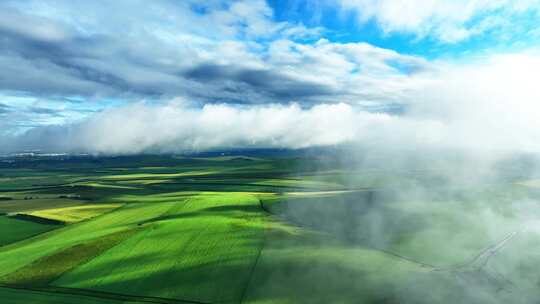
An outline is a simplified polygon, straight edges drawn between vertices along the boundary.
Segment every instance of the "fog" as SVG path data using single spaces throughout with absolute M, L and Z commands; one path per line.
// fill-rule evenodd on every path
M 305 230 L 306 238 L 296 236 L 294 241 L 287 243 L 287 248 L 300 248 L 297 260 L 276 250 L 271 253 L 285 261 L 293 260 L 300 264 L 307 259 L 310 266 L 300 270 L 280 269 L 268 269 L 268 286 L 290 284 L 289 277 L 302 278 L 312 282 L 286 290 L 292 294 L 314 294 L 314 302 L 321 303 L 331 301 L 348 303 L 353 298 L 363 299 L 369 303 L 535 303 L 540 296 L 538 289 L 540 275 L 536 267 L 540 259 L 536 253 L 540 248 L 540 194 L 536 182 L 540 175 L 538 154 L 517 152 L 483 156 L 480 152 L 462 149 L 448 150 L 424 147 L 420 149 L 388 148 L 383 145 L 367 148 L 359 145 L 336 153 L 332 158 L 332 165 L 321 163 L 320 176 L 323 180 L 329 175 L 346 185 L 347 192 L 327 193 L 313 197 L 291 195 L 283 198 L 280 203 L 269 205 L 270 212 L 279 218 Z M 340 172 L 325 173 L 328 168 L 335 168 L 335 159 L 340 163 Z M 315 291 L 308 291 L 311 286 L 318 286 L 322 277 L 325 283 Z M 310 259 L 311 252 L 319 252 L 319 259 Z M 332 255 L 325 255 L 331 247 Z
M 313 198 L 288 196 L 272 207 L 271 212 L 287 221 L 311 231 L 320 232 L 322 236 L 308 241 L 301 239 L 296 245 L 308 251 L 333 248 L 338 252 L 348 252 L 314 261 L 304 272 L 306 277 L 316 277 L 324 273 L 325 280 L 332 282 L 320 288 L 331 295 L 336 302 L 347 302 L 351 294 L 363 297 L 369 303 L 535 303 L 539 298 L 540 274 L 536 267 L 540 259 L 536 253 L 540 248 L 540 213 L 538 184 L 540 160 L 538 146 L 538 97 L 528 67 L 538 65 L 536 59 L 516 57 L 491 58 L 490 63 L 473 69 L 456 70 L 452 68 L 442 77 L 438 77 L 408 104 L 405 114 L 398 116 L 389 115 L 387 120 L 377 122 L 358 135 L 359 140 L 327 159 L 339 162 L 342 171 L 337 176 L 350 192 Z M 355 257 L 353 249 L 367 249 L 414 268 L 403 270 L 387 261 L 374 270 L 362 261 L 362 256 Z M 270 272 L 268 282 L 282 282 L 290 273 L 279 269 Z M 340 267 L 340 261 L 347 261 L 346 270 Z M 321 172 L 330 166 L 322 163 Z M 321 303 L 328 300 L 321 294 Z

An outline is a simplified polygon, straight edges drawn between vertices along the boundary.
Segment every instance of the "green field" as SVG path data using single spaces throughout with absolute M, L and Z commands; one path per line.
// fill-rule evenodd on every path
M 0 217 L 0 297 L 3 303 L 499 303 L 528 303 L 539 294 L 540 272 L 535 270 L 540 243 L 534 214 L 523 212 L 537 198 L 535 182 L 513 180 L 487 185 L 437 190 L 437 195 L 421 195 L 405 188 L 413 183 L 421 183 L 426 175 L 407 172 L 389 175 L 386 171 L 359 172 L 345 167 L 329 166 L 308 158 L 264 157 L 199 157 L 144 156 L 138 157 L 85 158 L 70 160 L 21 161 L 16 169 L 7 165 L 0 168 L 0 212 L 9 213 Z M 514 296 L 522 290 L 528 291 L 518 301 Z
M 0 246 L 5 246 L 5 245 L 29 238 L 56 228 L 58 228 L 58 225 L 50 224 L 45 224 L 17 218 L 0 215 Z

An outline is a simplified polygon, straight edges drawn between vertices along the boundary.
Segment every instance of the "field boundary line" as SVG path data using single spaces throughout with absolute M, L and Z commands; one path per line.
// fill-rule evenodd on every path
M 86 289 L 52 286 L 40 288 L 38 287 L 29 287 L 19 286 L 0 284 L 0 288 L 22 290 L 46 293 L 55 294 L 64 294 L 78 296 L 106 299 L 128 302 L 142 302 L 147 303 L 168 304 L 172 303 L 185 304 L 212 304 L 207 302 L 202 302 L 194 300 L 189 300 L 148 296 L 141 296 L 117 293 L 111 292 Z
M 259 261 L 265 246 L 266 240 L 266 226 L 263 231 L 263 237 L 260 248 L 255 259 L 255 260 L 252 265 L 250 271 L 248 275 L 248 278 L 240 296 L 239 303 L 243 303 L 245 297 L 250 284 L 253 278 L 254 273 Z M 261 199 L 258 198 L 259 204 L 263 212 L 267 212 L 270 214 L 265 208 L 263 204 Z

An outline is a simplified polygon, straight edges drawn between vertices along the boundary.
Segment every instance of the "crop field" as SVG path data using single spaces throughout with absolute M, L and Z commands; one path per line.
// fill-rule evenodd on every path
M 511 180 L 475 187 L 440 188 L 435 195 L 420 195 L 406 187 L 414 177 L 419 184 L 426 175 L 411 172 L 389 176 L 387 172 L 360 172 L 341 167 L 330 167 L 308 158 L 264 157 L 219 157 L 127 156 L 123 157 L 58 159 L 22 159 L 0 166 L 0 297 L 4 303 L 489 303 L 495 301 L 529 303 L 532 297 L 539 296 L 540 272 L 535 269 L 539 261 L 540 242 L 537 215 L 522 211 L 537 199 L 537 181 Z
M 2 215 L 4 216 L 0 216 L 0 246 L 4 246 L 11 243 L 28 238 L 53 229 L 58 228 L 58 225 L 47 223 L 40 223 L 28 220 L 24 220 L 19 218 L 8 216 Z

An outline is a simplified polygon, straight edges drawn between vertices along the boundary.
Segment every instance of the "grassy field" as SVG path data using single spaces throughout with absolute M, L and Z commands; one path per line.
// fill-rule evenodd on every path
M 45 224 L 17 218 L 13 217 L 4 216 L 0 215 L 0 246 L 4 246 L 8 244 L 16 242 L 54 229 L 59 227 L 58 225 L 50 224 Z
M 520 303 L 527 303 L 536 292 L 540 277 L 534 266 L 538 260 L 535 249 L 540 249 L 536 234 L 535 214 L 524 217 L 521 207 L 533 203 L 535 183 L 521 180 L 477 187 L 438 189 L 435 195 L 420 195 L 408 186 L 426 179 L 424 174 L 406 172 L 400 176 L 381 171 L 358 172 L 351 169 L 328 166 L 307 158 L 199 157 L 144 156 L 138 157 L 85 158 L 57 160 L 24 160 L 0 167 L 0 212 L 8 214 L 0 216 L 0 295 L 3 303 L 370 303 L 494 303 L 512 298 L 520 290 L 527 290 Z M 523 260 L 514 259 L 521 252 L 528 252 Z

